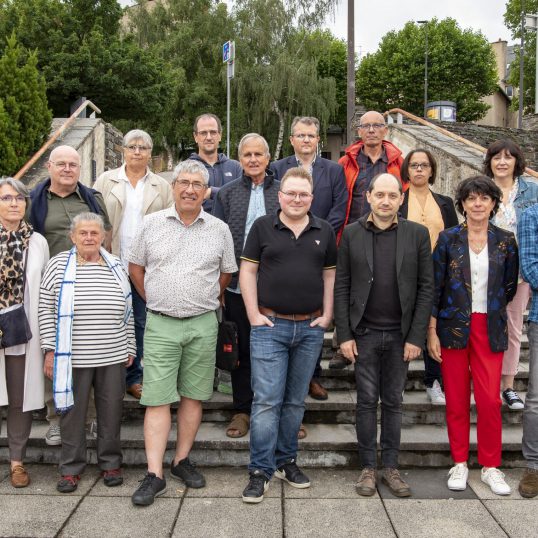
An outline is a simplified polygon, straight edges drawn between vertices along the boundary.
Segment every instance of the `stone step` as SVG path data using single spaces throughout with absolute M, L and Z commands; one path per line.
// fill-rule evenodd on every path
M 357 446 L 355 428 L 352 424 L 314 424 L 309 426 L 307 438 L 299 442 L 298 462 L 302 465 L 312 467 L 358 467 Z M 452 463 L 450 456 L 446 427 L 431 425 L 414 425 L 402 429 L 400 461 L 402 467 L 449 467 Z M 202 424 L 190 456 L 197 464 L 207 466 L 247 466 L 249 459 L 249 436 L 239 439 L 230 439 L 225 434 L 225 425 L 217 422 L 207 422 Z M 122 425 L 122 440 L 124 465 L 145 465 L 146 461 L 144 449 L 142 421 Z M 61 447 L 50 447 L 45 444 L 44 437 L 47 427 L 45 423 L 38 422 L 33 425 L 28 445 L 26 461 L 57 464 Z M 525 466 L 521 451 L 521 440 L 522 430 L 520 425 L 506 425 L 503 429 L 503 467 L 521 467 Z M 165 459 L 168 464 L 173 456 L 176 433 L 174 424 L 169 439 Z M 0 438 L 0 462 L 6 463 L 9 458 L 5 431 Z M 471 445 L 470 463 L 476 466 L 476 427 L 471 425 Z M 88 463 L 96 463 L 95 439 L 87 439 Z

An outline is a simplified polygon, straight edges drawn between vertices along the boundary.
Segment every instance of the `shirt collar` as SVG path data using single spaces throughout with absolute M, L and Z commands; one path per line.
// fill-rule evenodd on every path
M 382 146 L 382 150 L 379 160 L 385 163 L 386 164 L 388 164 L 388 159 L 386 151 L 384 146 Z M 360 150 L 358 156 L 359 156 L 366 161 L 370 161 L 370 157 L 366 154 L 364 150 L 364 145 Z
M 60 198 L 66 198 L 74 194 L 81 200 L 83 200 L 83 199 L 80 193 L 79 187 L 79 183 L 78 181 L 74 192 L 64 197 L 61 197 L 54 193 L 50 190 L 50 184 L 47 190 L 47 198 L 50 200 L 52 197 L 52 195 L 56 196 Z
M 321 229 L 321 224 L 318 218 L 316 217 L 309 211 L 308 214 L 309 218 L 309 222 L 305 229 L 305 231 L 311 228 L 316 228 Z M 281 212 L 281 209 L 278 209 L 273 218 L 273 226 L 281 230 L 284 229 L 290 229 L 280 220 L 279 216 Z
M 118 179 L 128 182 L 129 182 L 129 180 L 126 174 L 126 165 L 125 163 L 119 168 L 118 175 Z M 144 182 L 148 176 L 149 172 L 149 168 L 146 168 L 146 172 L 144 176 L 138 181 L 140 181 Z
M 389 231 L 397 227 L 398 225 L 398 215 L 396 214 L 388 228 L 382 230 L 375 225 L 373 218 L 373 214 L 371 211 L 366 221 L 366 228 L 371 230 L 374 231 L 378 231 L 382 232 L 385 231 Z
M 200 221 L 205 222 L 207 219 L 207 214 L 201 206 L 200 212 L 194 221 L 190 225 L 186 226 L 180 217 L 176 209 L 175 203 L 163 212 L 166 218 L 173 218 L 179 221 L 184 227 L 189 227 L 193 225 L 200 220 Z
M 306 170 L 311 174 L 315 163 L 318 157 L 317 154 L 314 159 Z M 295 157 L 297 164 L 298 167 L 303 167 L 303 164 L 299 157 L 296 154 Z

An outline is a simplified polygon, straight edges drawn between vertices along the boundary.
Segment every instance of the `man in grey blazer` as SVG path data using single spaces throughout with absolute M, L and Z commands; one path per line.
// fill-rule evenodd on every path
M 359 495 L 370 496 L 376 492 L 377 436 L 377 405 L 381 397 L 381 457 L 383 468 L 382 478 L 395 496 L 404 497 L 411 495 L 410 489 L 397 471 L 401 428 L 402 402 L 409 362 L 421 356 L 432 306 L 433 290 L 433 273 L 429 233 L 425 226 L 398 217 L 398 210 L 403 201 L 402 185 L 395 176 L 384 172 L 373 179 L 366 193 L 371 212 L 345 228 L 339 247 L 334 297 L 334 313 L 339 345 L 345 357 L 355 363 L 355 374 L 357 390 L 356 430 L 362 471 L 357 486 Z

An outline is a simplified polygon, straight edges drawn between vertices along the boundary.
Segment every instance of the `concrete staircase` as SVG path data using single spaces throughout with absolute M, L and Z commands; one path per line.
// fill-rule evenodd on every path
M 314 467 L 358 466 L 356 449 L 355 420 L 356 393 L 353 369 L 349 367 L 343 370 L 328 370 L 328 359 L 332 354 L 331 345 L 332 333 L 327 333 L 325 338 L 323 368 L 323 383 L 330 391 L 328 401 L 322 402 L 307 398 L 304 422 L 308 430 L 308 436 L 300 444 L 299 460 L 302 465 Z M 444 406 L 433 406 L 429 403 L 422 381 L 425 367 L 422 360 L 411 362 L 404 398 L 403 424 L 400 462 L 403 467 L 448 467 L 451 462 L 445 420 Z M 229 439 L 224 432 L 233 412 L 231 396 L 215 392 L 211 400 L 204 403 L 203 423 L 194 446 L 192 457 L 199 465 L 214 466 L 228 466 L 247 465 L 249 458 L 249 445 L 248 436 L 241 439 Z M 125 465 L 144 465 L 143 419 L 144 408 L 128 394 L 124 401 L 124 411 L 122 431 Z M 522 417 L 521 411 L 511 411 L 503 404 L 503 467 L 524 466 L 521 453 Z M 58 463 L 59 447 L 48 447 L 45 443 L 44 436 L 48 426 L 42 416 L 34 421 L 26 460 L 35 462 Z M 516 379 L 515 388 L 524 399 L 528 380 L 528 340 L 523 334 L 520 369 Z M 476 463 L 476 413 L 473 401 L 471 436 L 471 463 Z M 4 426 L 0 435 L 0 462 L 8 461 L 7 439 Z M 172 456 L 176 432 L 175 423 L 170 436 L 166 458 L 169 462 Z M 94 439 L 88 437 L 89 462 L 96 463 Z

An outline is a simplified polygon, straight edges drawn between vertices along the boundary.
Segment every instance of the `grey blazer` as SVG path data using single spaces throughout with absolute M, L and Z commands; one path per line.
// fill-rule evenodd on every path
M 427 228 L 419 224 L 399 217 L 397 231 L 397 251 L 396 255 L 397 273 L 397 282 L 402 312 L 401 329 L 404 341 L 422 347 L 425 342 L 427 329 L 432 309 L 434 283 L 430 241 Z M 365 228 L 368 214 L 354 223 L 345 227 L 339 247 L 334 292 L 334 314 L 339 344 L 346 341 L 354 339 L 354 332 L 362 319 L 375 273 L 373 266 L 373 234 Z

